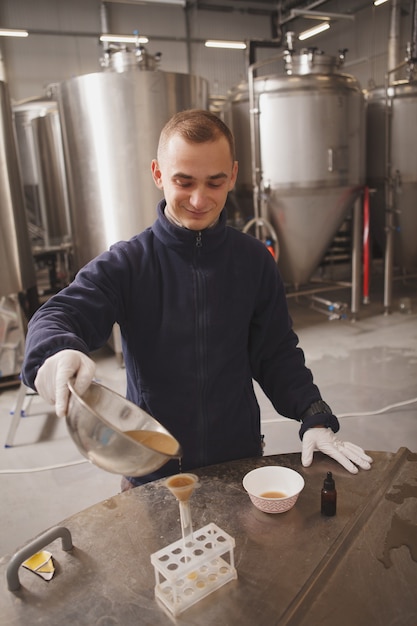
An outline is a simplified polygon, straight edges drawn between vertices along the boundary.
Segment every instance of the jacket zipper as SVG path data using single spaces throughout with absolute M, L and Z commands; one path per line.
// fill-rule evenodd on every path
M 205 388 L 207 376 L 207 369 L 206 365 L 207 353 L 207 340 L 206 335 L 207 327 L 206 310 L 206 287 L 204 275 L 200 267 L 199 262 L 200 253 L 202 246 L 202 232 L 198 231 L 195 242 L 196 249 L 195 254 L 195 261 L 194 265 L 196 281 L 196 342 L 197 364 L 198 402 L 198 431 L 200 454 L 200 465 L 203 466 L 207 464 L 207 424 L 204 405 L 205 405 Z

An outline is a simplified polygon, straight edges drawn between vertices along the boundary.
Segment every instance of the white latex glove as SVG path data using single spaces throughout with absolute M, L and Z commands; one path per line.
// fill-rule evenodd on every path
M 349 442 L 343 442 L 337 439 L 336 436 L 331 429 L 318 427 L 319 428 L 311 428 L 305 432 L 302 442 L 302 466 L 309 467 L 312 463 L 314 451 L 319 451 L 331 457 L 341 464 L 345 469 L 354 474 L 358 473 L 357 465 L 362 469 L 369 470 L 373 459 L 366 454 L 363 449 L 356 445 Z
M 48 358 L 39 369 L 34 382 L 37 391 L 42 398 L 49 403 L 55 405 L 55 411 L 58 417 L 65 417 L 68 407 L 69 393 L 68 383 L 70 379 L 74 379 L 74 389 L 81 395 L 87 390 L 94 376 L 96 367 L 95 362 L 82 352 L 70 349 L 66 349 L 59 352 Z

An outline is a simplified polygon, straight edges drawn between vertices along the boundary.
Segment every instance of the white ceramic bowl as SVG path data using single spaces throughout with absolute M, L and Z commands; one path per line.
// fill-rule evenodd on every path
M 287 511 L 293 507 L 297 500 L 300 493 L 304 487 L 304 478 L 297 472 L 289 468 L 280 466 L 264 466 L 251 471 L 244 476 L 243 483 L 243 487 L 247 492 L 253 504 L 260 510 L 267 513 L 281 513 Z M 276 496 L 282 494 L 280 498 Z

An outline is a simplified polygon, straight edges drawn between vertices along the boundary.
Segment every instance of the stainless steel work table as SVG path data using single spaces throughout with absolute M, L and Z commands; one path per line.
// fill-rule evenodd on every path
M 19 569 L 20 589 L 12 593 L 6 585 L 6 571 L 11 557 L 1 558 L 0 623 L 9 626 L 21 624 L 122 626 L 139 625 L 232 625 L 253 626 L 281 624 L 325 626 L 417 626 L 417 455 L 402 447 L 397 453 L 371 452 L 374 462 L 372 469 L 352 476 L 329 458 L 316 454 L 311 468 L 302 468 L 299 453 L 241 460 L 197 470 L 201 485 L 190 498 L 194 531 L 212 522 L 235 539 L 234 556 L 238 577 L 174 618 L 154 598 L 155 574 L 149 555 L 181 538 L 178 503 L 169 491 L 158 481 L 108 499 L 65 520 L 62 525 L 70 530 L 74 548 L 69 551 L 62 550 L 61 539 L 54 540 L 47 548 L 53 555 L 57 572 L 49 583 L 24 568 Z M 243 475 L 256 466 L 279 464 L 296 469 L 305 477 L 305 487 L 294 508 L 283 514 L 263 514 L 253 506 L 242 486 Z M 334 472 L 338 494 L 337 515 L 328 519 L 320 515 L 320 492 L 327 470 Z

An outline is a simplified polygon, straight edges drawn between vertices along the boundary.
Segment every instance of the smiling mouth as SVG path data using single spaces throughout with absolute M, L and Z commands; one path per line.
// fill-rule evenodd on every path
M 191 209 L 186 209 L 187 213 L 195 217 L 203 217 L 208 215 L 209 214 L 210 210 L 204 211 L 198 211 Z

